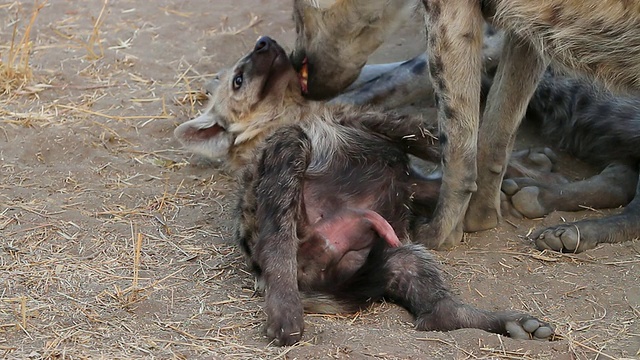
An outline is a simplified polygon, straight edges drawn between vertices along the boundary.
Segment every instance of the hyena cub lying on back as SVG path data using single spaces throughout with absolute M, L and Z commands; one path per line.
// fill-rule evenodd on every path
M 232 169 L 241 174 L 237 237 L 251 267 L 265 291 L 268 337 L 280 345 L 290 345 L 300 340 L 303 332 L 303 308 L 339 311 L 354 310 L 384 298 L 402 305 L 416 317 L 416 328 L 423 330 L 449 330 L 472 327 L 525 339 L 532 338 L 546 339 L 553 335 L 553 327 L 528 315 L 515 312 L 494 312 L 480 310 L 454 299 L 444 282 L 436 262 L 425 248 L 410 242 L 412 224 L 426 221 L 437 199 L 439 181 L 420 178 L 409 167 L 408 153 L 426 160 L 438 160 L 438 145 L 420 119 L 342 106 L 306 101 L 302 97 L 298 76 L 281 47 L 269 37 L 259 39 L 253 51 L 222 76 L 209 108 L 203 115 L 179 126 L 175 131 L 176 137 L 191 150 L 212 158 L 226 158 Z

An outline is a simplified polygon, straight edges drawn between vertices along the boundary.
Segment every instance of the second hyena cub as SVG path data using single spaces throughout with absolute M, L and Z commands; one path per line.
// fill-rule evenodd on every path
M 416 317 L 416 328 L 422 330 L 449 330 L 472 327 L 520 338 L 550 338 L 554 332 L 551 326 L 523 313 L 503 311 L 497 312 L 479 310 L 455 299 L 444 282 L 436 262 L 425 248 L 410 242 L 412 224 L 426 221 L 437 199 L 439 181 L 421 178 L 410 169 L 408 153 L 427 160 L 438 160 L 438 145 L 420 119 L 375 111 L 307 101 L 302 96 L 298 76 L 281 47 L 269 37 L 259 39 L 253 50 L 222 76 L 213 94 L 210 107 L 199 117 L 180 125 L 174 134 L 188 149 L 212 158 L 226 159 L 231 168 L 241 174 L 237 238 L 259 283 L 264 286 L 267 318 L 266 330 L 268 337 L 280 345 L 290 345 L 300 340 L 304 329 L 303 310 L 307 305 L 321 305 L 323 310 L 353 310 L 384 298 L 402 305 Z

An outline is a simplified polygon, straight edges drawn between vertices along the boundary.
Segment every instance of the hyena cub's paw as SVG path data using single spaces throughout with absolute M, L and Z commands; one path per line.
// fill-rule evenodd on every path
M 266 330 L 267 337 L 279 346 L 285 346 L 292 345 L 300 341 L 303 333 L 304 327 L 303 306 L 298 296 L 293 299 L 284 299 L 280 297 L 267 302 L 266 311 L 267 315 Z
M 554 334 L 554 328 L 549 324 L 529 315 L 523 314 L 520 314 L 509 317 L 511 318 L 505 321 L 505 328 L 510 337 L 517 339 L 551 340 Z

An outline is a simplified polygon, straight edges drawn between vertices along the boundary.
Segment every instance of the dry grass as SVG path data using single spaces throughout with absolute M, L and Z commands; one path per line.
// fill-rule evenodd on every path
M 19 33 L 20 20 L 15 19 L 10 43 L 8 49 L 4 52 L 4 56 L 0 58 L 0 87 L 2 95 L 6 95 L 27 85 L 33 76 L 30 64 L 30 57 L 33 46 L 31 39 L 31 32 L 40 11 L 47 3 L 47 0 L 40 3 L 36 0 L 34 3 L 28 23 L 25 25 L 21 37 Z M 17 5 L 16 19 L 18 19 L 20 15 L 21 6 Z
M 85 48 L 87 52 L 87 60 L 96 60 L 102 58 L 104 55 L 104 50 L 100 36 L 100 30 L 104 22 L 105 10 L 108 4 L 108 0 L 104 0 L 103 5 L 100 11 L 98 16 L 95 20 L 92 31 L 87 41 L 82 43 Z
M 543 359 L 570 353 L 575 359 L 622 357 L 625 343 L 637 339 L 640 304 L 630 283 L 639 277 L 637 244 L 609 248 L 589 255 L 562 255 L 536 252 L 515 237 L 516 230 L 484 244 L 468 245 L 451 253 L 436 253 L 456 290 L 467 300 L 485 308 L 512 307 L 529 311 L 557 324 L 560 341 L 551 343 L 519 342 L 472 330 L 448 333 L 422 333 L 414 331 L 406 313 L 393 304 L 381 304 L 351 316 L 307 316 L 304 343 L 286 349 L 269 346 L 261 331 L 265 316 L 242 258 L 231 241 L 234 179 L 181 151 L 170 135 L 176 124 L 202 109 L 204 82 L 249 47 L 258 35 L 291 36 L 289 4 L 278 4 L 278 12 L 258 1 L 251 2 L 257 17 L 239 6 L 237 12 L 222 13 L 215 7 L 229 2 L 191 1 L 187 3 L 169 0 L 161 5 L 154 2 L 95 2 L 103 6 L 85 9 L 72 1 L 47 3 L 18 2 L 0 6 L 0 16 L 20 18 L 19 10 L 29 14 L 29 19 L 0 29 L 0 40 L 4 43 L 2 71 L 6 71 L 10 52 L 14 71 L 24 66 L 30 77 L 7 86 L 5 74 L 0 85 L 11 95 L 0 97 L 0 356 L 8 358 L 83 359 L 175 358 L 252 359 L 339 358 Z M 212 19 L 222 19 L 221 23 L 205 26 Z
M 238 35 L 258 25 L 262 20 L 260 17 L 252 13 L 251 13 L 249 17 L 249 22 L 245 25 L 239 27 L 233 26 L 228 25 L 229 20 L 227 16 L 223 16 L 221 25 L 218 29 L 214 29 L 212 33 L 220 35 Z

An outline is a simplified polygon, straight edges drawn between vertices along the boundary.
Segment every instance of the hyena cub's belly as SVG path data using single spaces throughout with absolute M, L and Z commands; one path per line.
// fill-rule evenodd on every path
M 371 251 L 375 248 L 396 247 L 401 245 L 397 233 L 391 225 L 389 220 L 397 224 L 393 219 L 386 219 L 382 214 L 389 217 L 388 206 L 380 207 L 388 197 L 378 191 L 377 187 L 371 187 L 372 194 L 367 191 L 346 190 L 347 187 L 334 184 L 333 190 L 325 188 L 326 182 L 319 180 L 305 182 L 304 192 L 305 220 L 308 229 L 302 237 L 298 252 L 298 281 L 302 288 L 318 290 L 327 285 L 334 285 L 347 280 L 365 265 Z M 366 184 L 358 183 L 362 188 Z M 333 181 L 327 178 L 328 183 Z

